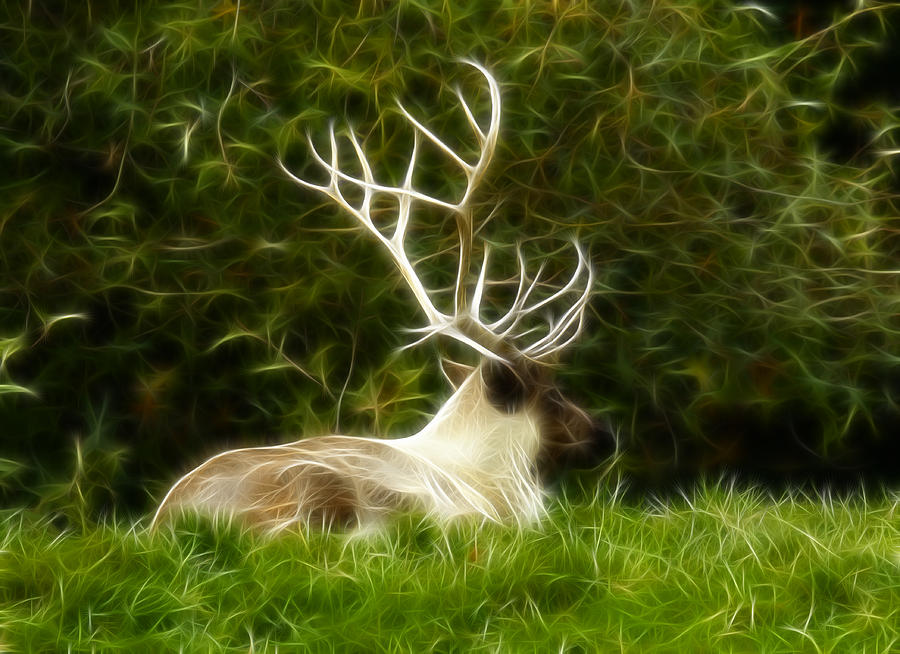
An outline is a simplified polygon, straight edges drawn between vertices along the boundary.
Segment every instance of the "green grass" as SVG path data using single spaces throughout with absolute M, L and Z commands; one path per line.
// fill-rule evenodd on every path
M 708 484 L 674 499 L 637 501 L 606 490 L 591 498 L 552 503 L 547 524 L 533 529 L 465 525 L 443 532 L 430 523 L 408 517 L 390 525 L 383 534 L 357 538 L 335 535 L 289 533 L 268 542 L 234 528 L 195 521 L 156 536 L 120 523 L 63 533 L 35 513 L 12 512 L 3 517 L 0 551 L 0 650 L 15 652 L 64 651 L 391 651 L 892 652 L 900 639 L 900 498 L 895 492 L 846 499 L 795 493 L 775 498 L 755 490 Z

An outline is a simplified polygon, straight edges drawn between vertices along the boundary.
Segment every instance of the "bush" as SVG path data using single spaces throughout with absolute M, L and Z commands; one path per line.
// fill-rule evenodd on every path
M 461 84 L 477 108 L 486 102 L 477 73 L 458 63 L 459 56 L 484 61 L 503 85 L 504 117 L 501 146 L 480 196 L 483 237 L 498 245 L 498 267 L 513 265 L 512 243 L 555 254 L 573 231 L 590 246 L 598 278 L 591 325 L 562 372 L 564 386 L 621 430 L 636 468 L 703 468 L 746 462 L 797 443 L 785 465 L 803 466 L 805 453 L 858 465 L 870 458 L 873 444 L 895 446 L 898 421 L 898 228 L 894 168 L 896 114 L 885 99 L 847 106 L 840 91 L 852 82 L 852 71 L 891 36 L 896 7 L 872 5 L 838 17 L 825 29 L 785 43 L 779 23 L 762 8 L 705 1 L 622 2 L 595 3 L 308 3 L 299 11 L 294 3 L 123 3 L 104 12 L 76 3 L 53 9 L 11 3 L 0 18 L 4 74 L 0 219 L 0 455 L 16 480 L 0 489 L 22 500 L 25 487 L 42 494 L 79 475 L 112 492 L 93 495 L 141 507 L 187 463 L 228 445 L 269 442 L 335 430 L 383 434 L 414 430 L 443 397 L 432 344 L 394 354 L 420 320 L 388 259 L 337 210 L 292 184 L 274 163 L 280 153 L 298 173 L 311 173 L 304 133 L 321 134 L 331 117 L 352 122 L 386 179 L 402 175 L 411 135 L 395 107 L 395 97 L 462 149 L 471 139 L 448 84 Z M 821 141 L 848 115 L 870 137 L 865 152 L 839 163 Z M 446 216 L 424 215 L 414 236 L 415 253 L 427 255 L 453 245 L 453 229 Z M 452 166 L 435 158 L 420 171 L 423 184 L 448 195 L 463 182 Z M 454 273 L 452 253 L 422 261 L 421 274 L 438 285 Z M 96 466 L 74 456 L 89 441 Z M 559 271 L 572 263 L 556 253 Z

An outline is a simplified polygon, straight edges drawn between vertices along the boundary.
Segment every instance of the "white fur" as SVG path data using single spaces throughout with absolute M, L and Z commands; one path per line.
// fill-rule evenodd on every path
M 529 407 L 508 415 L 492 406 L 487 397 L 480 367 L 474 371 L 421 431 L 406 438 L 390 440 L 336 436 L 303 440 L 279 446 L 233 450 L 216 455 L 180 479 L 167 494 L 154 518 L 155 525 L 175 510 L 187 509 L 210 514 L 227 513 L 274 532 L 299 523 L 307 523 L 322 497 L 317 492 L 333 492 L 336 477 L 351 491 L 353 523 L 362 528 L 386 515 L 407 508 L 424 512 L 441 522 L 468 516 L 494 521 L 511 519 L 522 525 L 539 519 L 543 511 L 543 496 L 534 465 L 540 445 L 539 419 Z M 305 483 L 283 479 L 293 469 Z M 321 471 L 326 480 L 317 486 L 317 474 L 309 470 Z

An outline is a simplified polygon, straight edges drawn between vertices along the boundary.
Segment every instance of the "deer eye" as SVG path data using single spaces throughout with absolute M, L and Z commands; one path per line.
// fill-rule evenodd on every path
M 490 403 L 498 410 L 510 414 L 517 412 L 524 406 L 529 394 L 528 384 L 524 375 L 511 366 L 500 362 L 491 361 L 485 363 L 482 371 L 487 397 Z

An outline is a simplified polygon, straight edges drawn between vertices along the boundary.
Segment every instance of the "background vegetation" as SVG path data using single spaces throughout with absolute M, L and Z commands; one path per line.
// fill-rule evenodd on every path
M 611 422 L 634 470 L 645 476 L 734 466 L 785 473 L 827 463 L 854 470 L 885 458 L 900 432 L 900 301 L 896 94 L 859 99 L 854 90 L 866 65 L 882 61 L 900 18 L 896 3 L 865 3 L 820 25 L 782 22 L 766 8 L 714 1 L 589 2 L 583 3 L 262 2 L 8 3 L 1 17 L 0 166 L 0 487 L 10 502 L 36 502 L 44 510 L 146 509 L 178 472 L 222 446 L 279 441 L 324 432 L 404 434 L 421 426 L 447 392 L 437 373 L 435 343 L 395 353 L 422 321 L 388 260 L 348 219 L 317 195 L 294 186 L 274 164 L 280 153 L 298 173 L 314 176 L 303 134 L 322 134 L 329 120 L 351 121 L 386 180 L 401 176 L 412 135 L 396 109 L 395 98 L 467 153 L 472 143 L 449 85 L 459 84 L 481 113 L 487 96 L 477 73 L 457 61 L 461 56 L 483 61 L 503 84 L 504 118 L 501 146 L 479 197 L 482 237 L 496 245 L 496 277 L 512 267 L 516 241 L 535 255 L 547 254 L 560 275 L 572 264 L 564 239 L 574 232 L 590 247 L 598 277 L 589 326 L 559 374 L 568 393 Z M 453 274 L 452 230 L 446 216 L 424 214 L 410 238 L 422 275 L 438 286 Z M 419 183 L 447 197 L 462 186 L 458 171 L 437 157 L 425 160 Z

